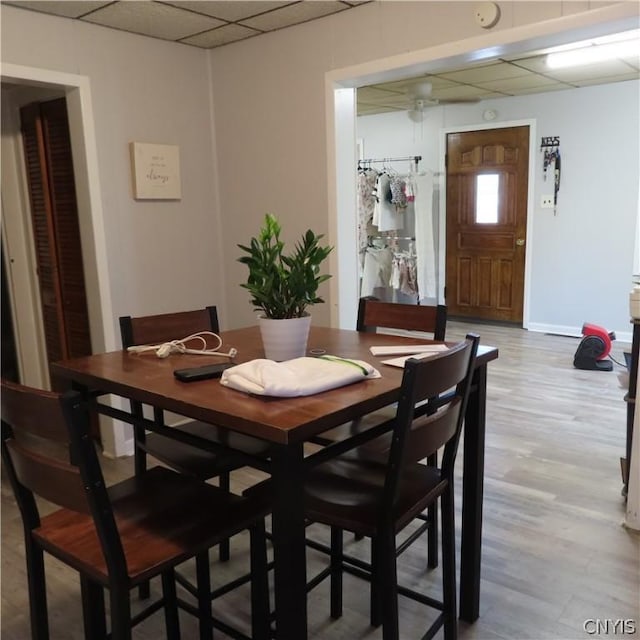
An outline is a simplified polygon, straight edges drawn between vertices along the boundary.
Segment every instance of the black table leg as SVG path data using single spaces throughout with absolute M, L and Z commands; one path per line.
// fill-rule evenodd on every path
M 274 500 L 272 518 L 272 541 L 274 549 L 274 566 L 276 625 L 276 639 L 281 640 L 305 640 L 307 636 L 306 581 L 306 558 L 303 492 L 303 448 L 301 444 L 278 447 L 272 456 L 272 480 L 274 488 Z
M 472 623 L 479 617 L 482 525 L 484 460 L 485 440 L 487 365 L 481 365 L 475 370 L 472 383 L 472 391 L 470 395 L 465 418 L 464 433 L 462 524 L 460 583 L 460 619 Z

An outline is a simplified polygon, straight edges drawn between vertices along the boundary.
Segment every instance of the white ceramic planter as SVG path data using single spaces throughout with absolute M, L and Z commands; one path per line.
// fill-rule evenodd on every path
M 288 360 L 306 355 L 308 336 L 311 323 L 311 314 L 299 318 L 279 319 L 258 318 L 261 335 L 266 358 L 275 361 L 283 361 Z

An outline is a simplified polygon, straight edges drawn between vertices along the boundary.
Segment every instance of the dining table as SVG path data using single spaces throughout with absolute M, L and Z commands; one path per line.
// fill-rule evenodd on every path
M 163 426 L 151 420 L 130 415 L 126 402 L 113 401 L 113 396 L 141 402 L 166 411 L 260 439 L 270 444 L 270 460 L 247 458 L 247 463 L 268 472 L 273 480 L 272 538 L 274 561 L 275 633 L 279 640 L 304 640 L 307 636 L 305 518 L 303 481 L 309 452 L 305 446 L 315 435 L 395 403 L 399 399 L 403 368 L 382 363 L 387 358 L 372 355 L 369 347 L 428 344 L 432 341 L 416 337 L 311 326 L 307 348 L 307 355 L 325 354 L 366 361 L 380 372 L 381 376 L 306 396 L 292 397 L 270 397 L 245 393 L 222 385 L 218 378 L 186 383 L 174 378 L 174 370 L 221 362 L 223 358 L 213 355 L 176 354 L 165 358 L 156 357 L 153 351 L 141 354 L 120 350 L 59 361 L 51 365 L 52 372 L 82 392 L 97 412 L 133 424 L 137 422 L 181 441 L 212 450 L 216 445 L 180 430 L 180 426 Z M 471 392 L 465 416 L 462 461 L 462 506 L 460 570 L 460 618 L 471 623 L 479 617 L 487 371 L 487 364 L 498 357 L 498 348 L 481 344 L 476 361 Z M 234 364 L 265 358 L 259 328 L 253 326 L 221 332 L 224 349 L 237 348 Z M 104 394 L 112 394 L 110 402 L 103 399 Z

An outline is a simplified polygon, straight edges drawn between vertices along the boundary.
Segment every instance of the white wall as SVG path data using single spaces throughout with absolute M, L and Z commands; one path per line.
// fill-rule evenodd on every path
M 86 76 L 90 83 L 94 114 L 100 185 L 113 309 L 113 328 L 118 336 L 117 317 L 124 314 L 139 315 L 214 304 L 221 304 L 221 317 L 225 322 L 224 278 L 211 127 L 211 110 L 207 54 L 198 49 L 2 5 L 2 62 Z M 132 198 L 129 141 L 179 145 L 182 181 L 182 199 L 178 201 L 137 201 Z
M 357 136 L 363 139 L 365 156 L 376 158 L 422 154 L 421 167 L 437 171 L 441 165 L 442 130 L 477 124 L 483 127 L 482 112 L 490 107 L 499 113 L 495 123 L 534 119 L 536 126 L 535 180 L 533 186 L 532 235 L 527 239 L 532 247 L 528 328 L 579 335 L 583 322 L 599 324 L 630 340 L 628 297 L 633 267 L 634 241 L 638 208 L 638 183 L 640 172 L 640 89 L 638 80 L 526 96 L 484 101 L 475 105 L 437 107 L 429 109 L 423 123 L 413 124 L 404 112 L 358 117 Z M 539 207 L 542 193 L 553 193 L 553 176 L 543 181 L 542 154 L 538 151 L 541 136 L 559 136 L 561 141 L 561 182 L 557 212 Z

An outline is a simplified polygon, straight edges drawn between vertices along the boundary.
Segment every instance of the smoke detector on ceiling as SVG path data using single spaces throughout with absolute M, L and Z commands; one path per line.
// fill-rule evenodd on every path
M 500 8 L 495 2 L 478 2 L 474 8 L 474 15 L 477 23 L 483 28 L 487 29 L 496 25 L 500 18 Z

